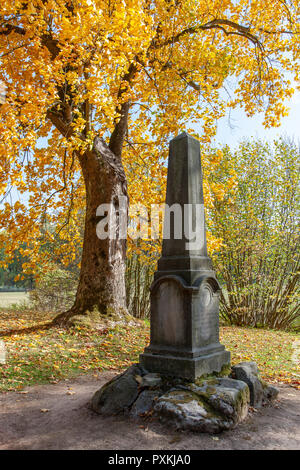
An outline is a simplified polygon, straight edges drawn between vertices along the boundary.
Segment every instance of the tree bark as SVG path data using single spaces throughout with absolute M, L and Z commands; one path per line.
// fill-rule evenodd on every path
M 122 239 L 118 237 L 119 221 L 116 221 L 116 238 L 99 239 L 96 232 L 97 226 L 100 219 L 96 214 L 98 207 L 102 204 L 112 204 L 118 214 L 119 197 L 126 197 L 127 203 L 127 187 L 126 178 L 121 159 L 113 153 L 102 139 L 95 137 L 93 148 L 78 156 L 83 174 L 86 190 L 86 206 L 85 227 L 80 277 L 74 306 L 70 310 L 59 315 L 54 320 L 54 324 L 64 325 L 72 322 L 74 316 L 92 316 L 92 318 L 103 315 L 120 317 L 127 313 L 126 302 L 125 277 L 126 242 L 126 237 Z

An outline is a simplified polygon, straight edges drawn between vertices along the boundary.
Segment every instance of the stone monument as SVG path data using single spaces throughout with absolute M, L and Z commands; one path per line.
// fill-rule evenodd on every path
M 133 418 L 147 419 L 152 416 L 177 428 L 199 432 L 217 433 L 233 428 L 247 416 L 249 402 L 254 406 L 260 406 L 269 402 L 277 397 L 279 391 L 261 381 L 256 364 L 252 362 L 236 364 L 230 372 L 230 355 L 219 342 L 219 328 L 218 321 L 220 288 L 207 253 L 200 148 L 199 141 L 184 133 L 171 141 L 170 147 L 163 246 L 162 253 L 151 289 L 151 343 L 141 355 L 139 364 L 135 364 L 102 386 L 92 397 L 91 406 L 95 412 L 105 415 L 114 415 L 122 413 Z
M 182 133 L 170 142 L 167 184 L 166 207 L 162 253 L 151 289 L 151 343 L 140 357 L 141 365 L 149 371 L 194 380 L 202 375 L 221 371 L 222 367 L 230 364 L 230 354 L 219 342 L 219 298 L 220 288 L 207 253 L 200 147 L 199 141 L 186 133 Z

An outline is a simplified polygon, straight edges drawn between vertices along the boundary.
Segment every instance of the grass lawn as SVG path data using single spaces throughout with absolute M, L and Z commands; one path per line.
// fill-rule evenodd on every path
M 14 304 L 17 304 L 27 302 L 29 299 L 29 295 L 25 292 L 0 292 L 0 309 L 9 307 Z
M 109 328 L 88 329 L 83 327 L 74 327 L 68 330 L 56 328 L 48 330 L 41 330 L 31 333 L 20 333 L 9 336 L 2 336 L 1 340 L 5 343 L 7 354 L 6 364 L 0 364 L 0 391 L 18 390 L 26 386 L 40 383 L 55 382 L 63 378 L 72 377 L 79 373 L 96 372 L 107 370 L 119 370 L 127 367 L 133 362 L 137 362 L 140 354 L 149 341 L 149 325 L 146 321 L 128 326 L 117 326 Z M 231 327 L 221 327 L 221 341 L 232 354 L 232 363 L 252 360 L 257 362 L 263 378 L 271 383 L 282 382 L 300 389 L 300 379 L 299 366 L 296 362 L 295 348 L 298 342 L 298 351 L 300 347 L 300 340 L 299 335 L 280 331 Z M 4 332 L 12 328 L 22 328 L 49 319 L 46 314 L 29 312 L 19 312 L 15 309 L 14 311 L 0 311 L 0 330 Z

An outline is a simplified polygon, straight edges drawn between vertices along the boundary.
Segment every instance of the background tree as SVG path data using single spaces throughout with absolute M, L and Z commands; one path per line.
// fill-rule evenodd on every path
M 280 117 L 286 113 L 282 98 L 293 95 L 292 85 L 284 74 L 289 71 L 289 77 L 299 78 L 299 2 L 277 0 L 267 1 L 141 0 L 31 0 L 3 0 L 1 4 L 0 39 L 0 77 L 7 87 L 7 98 L 0 111 L 0 192 L 5 198 L 13 186 L 25 198 L 6 200 L 0 214 L 1 227 L 7 228 L 0 233 L 1 241 L 9 244 L 12 252 L 21 240 L 26 242 L 32 258 L 25 268 L 28 272 L 34 269 L 40 258 L 41 233 L 45 217 L 54 224 L 66 248 L 61 250 L 61 258 L 72 259 L 81 238 L 77 220 L 80 207 L 86 206 L 85 229 L 79 285 L 74 306 L 57 320 L 63 323 L 76 314 L 86 314 L 90 311 L 120 314 L 127 310 L 124 279 L 126 242 L 113 243 L 109 240 L 99 240 L 96 235 L 96 208 L 103 203 L 118 203 L 118 196 L 127 194 L 126 173 L 130 175 L 129 195 L 135 199 L 145 197 L 155 199 L 153 188 L 136 168 L 147 168 L 154 180 L 159 181 L 164 174 L 166 150 L 169 138 L 183 129 L 192 131 L 194 123 L 201 123 L 203 132 L 200 140 L 208 141 L 214 133 L 216 120 L 224 115 L 226 107 L 243 106 L 249 116 L 264 109 L 266 126 L 278 125 Z M 234 95 L 229 99 L 221 92 L 228 78 L 234 85 Z
M 0 260 L 7 259 L 0 269 L 0 290 L 2 289 L 9 290 L 15 288 L 22 290 L 29 290 L 33 288 L 34 284 L 34 279 L 32 275 L 22 275 L 23 265 L 28 262 L 28 257 L 23 256 L 22 253 L 26 246 L 22 245 L 20 249 L 13 252 L 8 260 L 5 254 L 5 248 L 3 247 L 0 248 Z
M 300 203 L 299 180 L 300 156 L 299 148 L 295 143 L 280 139 L 271 144 L 260 141 L 243 141 L 236 150 L 232 152 L 227 146 L 223 150 L 224 156 L 220 166 L 210 177 L 212 190 L 218 192 L 219 185 L 225 180 L 232 182 L 232 189 L 221 198 L 216 196 L 209 212 L 208 222 L 211 230 L 222 238 L 222 245 L 213 257 L 216 270 L 224 287 L 221 299 L 221 314 L 224 320 L 234 325 L 285 329 L 294 326 L 300 318 L 299 296 L 300 292 L 299 211 Z

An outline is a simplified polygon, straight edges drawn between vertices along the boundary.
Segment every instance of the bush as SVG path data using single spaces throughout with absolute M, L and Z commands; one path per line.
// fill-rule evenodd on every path
M 62 312 L 67 310 L 73 305 L 78 281 L 76 274 L 56 266 L 51 266 L 48 271 L 40 275 L 36 283 L 35 289 L 30 292 L 30 300 L 36 309 L 51 312 Z
M 224 287 L 221 299 L 221 315 L 224 321 L 241 326 L 264 327 L 279 329 L 287 329 L 295 326 L 299 319 L 300 312 L 299 301 L 299 279 L 300 269 L 299 242 L 299 148 L 293 143 L 280 139 L 272 145 L 261 142 L 243 142 L 234 153 L 227 147 L 223 149 L 224 158 L 222 164 L 212 176 L 212 183 L 217 185 L 229 179 L 235 172 L 237 184 L 222 201 L 216 198 L 212 209 L 208 211 L 208 224 L 214 235 L 222 238 L 223 242 L 222 248 L 213 256 L 215 269 Z

